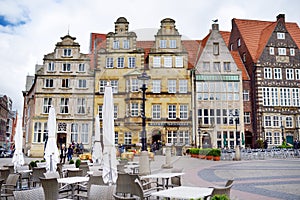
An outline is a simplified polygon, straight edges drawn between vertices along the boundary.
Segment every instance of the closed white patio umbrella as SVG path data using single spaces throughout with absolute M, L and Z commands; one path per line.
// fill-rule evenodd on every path
M 22 123 L 18 116 L 17 121 L 17 125 L 15 137 L 15 150 L 13 155 L 12 162 L 14 165 L 14 169 L 16 173 L 17 168 L 23 165 L 24 163 L 24 156 L 22 150 L 23 135 L 22 128 Z
M 56 171 L 57 167 L 57 163 L 59 162 L 59 153 L 56 141 L 56 115 L 55 110 L 52 105 L 49 110 L 48 121 L 48 125 L 47 123 L 48 129 L 48 138 L 45 150 L 46 167 L 47 171 Z
M 117 177 L 118 177 L 117 170 L 117 165 L 116 152 L 115 143 L 114 122 L 114 111 L 113 100 L 112 87 L 110 86 L 106 86 L 105 89 L 104 97 L 103 112 L 103 142 L 104 146 L 103 153 L 103 173 L 102 175 L 104 183 L 109 183 L 110 185 L 116 183 Z
M 98 114 L 95 118 L 95 139 L 93 149 L 92 160 L 93 158 L 93 163 L 100 164 L 102 163 L 103 155 L 102 149 L 102 145 L 100 139 L 100 127 L 99 116 Z

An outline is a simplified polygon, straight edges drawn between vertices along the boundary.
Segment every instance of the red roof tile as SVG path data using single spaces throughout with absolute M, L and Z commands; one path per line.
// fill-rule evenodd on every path
M 229 41 L 231 32 L 227 31 L 219 31 L 219 33 L 220 33 L 222 37 L 225 42 L 226 46 L 230 45 L 229 44 Z
M 200 55 L 200 48 L 201 40 L 182 40 L 182 43 L 188 53 L 188 69 L 191 69 L 195 66 L 198 59 Z
M 243 63 L 241 59 L 238 51 L 230 51 L 231 54 L 237 66 L 242 72 L 242 80 L 250 80 L 250 78 L 248 74 L 244 64 Z

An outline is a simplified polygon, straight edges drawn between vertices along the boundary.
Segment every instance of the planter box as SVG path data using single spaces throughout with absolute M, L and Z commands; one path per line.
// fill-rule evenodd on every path
M 214 156 L 213 159 L 215 161 L 220 161 L 220 156 Z
M 206 156 L 207 161 L 208 160 L 212 160 L 213 158 L 213 156 Z

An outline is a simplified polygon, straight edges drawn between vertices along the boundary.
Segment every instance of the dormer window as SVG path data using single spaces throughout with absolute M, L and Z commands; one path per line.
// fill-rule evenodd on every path
M 160 48 L 166 48 L 167 47 L 166 43 L 167 45 L 167 41 L 165 40 L 160 40 Z
M 113 49 L 119 49 L 119 41 L 118 40 L 114 40 L 113 43 Z
M 177 47 L 176 44 L 176 40 L 171 40 L 169 41 L 170 43 L 170 48 L 176 48 Z
M 72 56 L 72 52 L 70 48 L 66 48 L 68 49 L 64 49 L 64 54 L 62 54 L 66 57 L 71 57 Z
M 277 39 L 285 39 L 285 33 L 279 32 L 277 32 Z

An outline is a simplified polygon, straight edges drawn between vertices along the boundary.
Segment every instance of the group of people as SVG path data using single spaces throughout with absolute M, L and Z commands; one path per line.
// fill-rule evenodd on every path
M 63 163 L 64 165 L 65 161 L 65 160 L 67 156 L 67 161 L 70 161 L 71 160 L 74 153 L 79 154 L 83 153 L 83 145 L 82 143 L 78 144 L 80 143 L 75 144 L 75 143 L 73 140 L 72 143 L 68 146 L 70 147 L 66 148 L 65 144 L 63 144 L 61 145 L 60 158 L 60 163 Z

